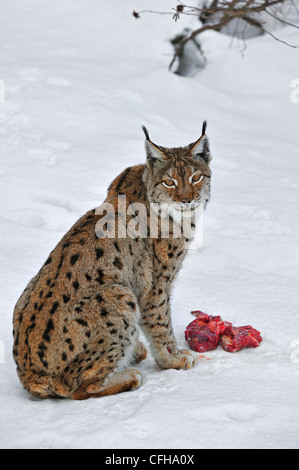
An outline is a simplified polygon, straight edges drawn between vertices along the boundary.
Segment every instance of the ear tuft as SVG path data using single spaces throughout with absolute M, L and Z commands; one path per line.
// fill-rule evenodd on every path
M 201 136 L 195 143 L 191 144 L 191 155 L 195 158 L 202 158 L 208 163 L 210 162 L 212 158 L 210 153 L 209 142 L 208 138 L 205 133 L 206 131 L 207 125 L 207 121 L 203 122 L 202 130 L 202 134 Z
M 147 165 L 153 167 L 157 163 L 166 161 L 165 160 L 165 156 L 163 152 L 163 148 L 159 146 L 158 146 L 151 141 L 149 137 L 149 134 L 145 126 L 142 126 L 142 128 L 146 138 L 145 143 L 145 148 L 147 159 Z
M 142 126 L 143 131 L 147 140 L 150 140 L 148 131 L 147 130 L 145 126 Z

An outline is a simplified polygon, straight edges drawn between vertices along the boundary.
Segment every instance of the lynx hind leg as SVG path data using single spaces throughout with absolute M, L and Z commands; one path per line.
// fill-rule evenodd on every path
M 127 391 L 131 391 L 139 388 L 142 382 L 142 374 L 136 369 L 131 368 L 121 372 L 116 372 L 109 375 L 104 381 L 102 380 L 97 381 L 96 379 L 83 382 L 73 394 L 71 398 L 75 400 L 83 400 L 94 397 L 99 397 L 116 394 Z
M 32 371 L 28 371 L 21 374 L 19 372 L 20 379 L 24 389 L 31 393 L 33 395 L 40 398 L 52 398 L 57 396 L 57 394 L 53 392 L 52 385 L 48 376 L 37 373 Z
M 147 357 L 147 350 L 143 344 L 142 342 L 138 341 L 135 349 L 132 363 L 134 364 L 138 364 L 139 363 Z
M 24 388 L 33 394 L 42 398 L 59 397 L 69 398 L 81 395 L 86 398 L 90 397 L 92 388 L 101 390 L 95 396 L 102 396 L 136 388 L 141 384 L 141 376 L 140 372 L 134 374 L 126 373 L 123 377 L 115 374 L 127 370 L 138 344 L 138 332 L 137 328 L 139 312 L 137 301 L 130 289 L 115 285 L 97 293 L 96 300 L 91 299 L 81 307 L 80 320 L 85 320 L 78 324 L 69 320 L 67 324 L 68 337 L 73 340 L 73 350 L 67 353 L 68 363 L 63 359 L 63 371 L 56 373 L 51 371 L 43 372 L 28 370 L 19 370 L 19 375 Z M 115 380 L 108 386 L 105 381 L 107 377 L 115 376 Z M 56 354 L 55 350 L 51 351 L 49 346 L 47 353 Z M 82 334 L 78 338 L 78 327 Z M 85 340 L 81 349 L 82 336 Z M 142 351 L 141 346 L 138 351 Z
M 116 394 L 127 391 L 131 391 L 139 388 L 142 383 L 142 374 L 136 369 L 131 368 L 121 372 L 113 372 L 106 377 L 105 379 L 97 377 L 83 381 L 79 387 L 70 396 L 69 393 L 68 387 L 59 382 L 61 380 L 55 380 L 55 386 L 50 377 L 33 373 L 29 374 L 27 384 L 24 380 L 23 382 L 25 389 L 35 396 L 41 398 L 71 398 L 75 400 L 83 400 L 94 397 L 99 397 Z

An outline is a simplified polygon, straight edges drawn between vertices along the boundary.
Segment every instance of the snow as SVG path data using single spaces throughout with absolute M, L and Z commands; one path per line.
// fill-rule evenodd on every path
M 292 82 L 298 78 L 298 49 L 290 48 L 265 35 L 250 40 L 242 53 L 243 44 L 215 32 L 206 32 L 202 37 L 202 45 L 207 61 L 205 69 L 192 78 L 179 77 L 167 70 L 173 52 L 168 40 L 184 28 L 196 25 L 195 19 L 183 17 L 175 24 L 169 16 L 145 15 L 137 21 L 130 12 L 146 8 L 162 9 L 159 0 L 64 0 L 29 0 L 25 2 L 1 1 L 0 14 L 1 79 L 5 86 L 5 103 L 0 104 L 1 199 L 0 204 L 1 295 L 0 338 L 0 448 L 75 448 L 130 449 L 271 448 L 299 448 L 299 351 L 298 279 L 299 269 L 298 146 L 299 104 L 291 102 Z M 204 118 L 208 120 L 208 130 L 213 156 L 212 198 L 204 217 L 204 244 L 201 250 L 190 250 L 174 286 L 172 298 L 173 327 L 180 347 L 185 348 L 184 329 L 193 319 L 189 311 L 199 309 L 239 325 L 250 324 L 261 332 L 264 340 L 259 348 L 230 354 L 220 348 L 202 356 L 199 365 L 190 371 L 160 370 L 151 355 L 137 367 L 146 377 L 141 388 L 133 392 L 80 402 L 68 400 L 39 400 L 22 389 L 17 377 L 11 353 L 13 307 L 28 281 L 39 269 L 49 253 L 67 230 L 81 215 L 104 200 L 109 182 L 125 168 L 144 161 L 144 137 L 140 125 L 145 124 L 153 141 L 164 146 L 182 146 L 198 139 Z M 299 44 L 299 30 L 286 27 L 275 32 L 285 41 Z M 175 2 L 163 0 L 163 11 L 173 6 Z

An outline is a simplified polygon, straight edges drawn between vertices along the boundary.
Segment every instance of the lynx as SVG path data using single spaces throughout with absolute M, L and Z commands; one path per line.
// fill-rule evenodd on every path
M 201 138 L 188 146 L 177 148 L 166 148 L 152 143 L 144 126 L 147 163 L 127 168 L 111 184 L 105 201 L 115 208 L 115 223 L 118 228 L 122 218 L 118 206 L 119 195 L 125 196 L 127 208 L 132 203 L 143 204 L 148 214 L 155 217 L 159 233 L 155 238 L 136 236 L 116 237 L 98 237 L 96 227 L 107 214 L 92 209 L 78 220 L 57 245 L 37 274 L 29 283 L 15 306 L 13 324 L 14 345 L 13 353 L 21 383 L 26 390 L 41 398 L 62 397 L 79 400 L 113 394 L 138 388 L 142 382 L 142 375 L 134 366 L 147 356 L 146 347 L 137 339 L 140 326 L 149 342 L 153 356 L 160 368 L 191 369 L 199 359 L 188 350 L 179 350 L 173 332 L 170 313 L 170 293 L 172 282 L 179 269 L 184 258 L 189 240 L 180 228 L 181 237 L 173 236 L 181 215 L 186 218 L 192 217 L 200 204 L 206 205 L 209 199 L 211 171 L 209 165 L 211 158 L 208 139 L 204 121 Z M 169 215 L 169 237 L 162 237 L 160 224 Z M 125 216 L 127 225 L 134 219 L 129 210 Z

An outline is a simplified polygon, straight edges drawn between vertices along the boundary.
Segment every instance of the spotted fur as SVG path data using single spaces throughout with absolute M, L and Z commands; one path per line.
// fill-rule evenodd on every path
M 142 328 L 148 339 L 153 354 L 159 366 L 165 368 L 187 369 L 196 364 L 196 358 L 187 350 L 179 350 L 172 329 L 169 300 L 172 281 L 178 271 L 186 252 L 186 237 L 173 238 L 176 221 L 172 219 L 168 238 L 162 238 L 160 228 L 156 238 L 98 238 L 94 229 L 102 216 L 95 210 L 90 210 L 66 234 L 51 253 L 38 273 L 29 283 L 15 306 L 14 315 L 14 342 L 13 353 L 20 380 L 26 390 L 39 397 L 64 397 L 80 399 L 107 395 L 137 388 L 141 383 L 141 372 L 129 366 L 146 358 L 146 349 L 138 339 L 138 329 Z M 197 203 L 205 203 L 209 200 L 211 174 L 209 166 L 210 156 L 207 138 L 204 133 L 197 142 L 186 147 L 168 149 L 152 144 L 146 130 L 146 143 L 147 163 L 127 168 L 110 185 L 106 201 L 116 208 L 116 226 L 120 221 L 117 202 L 119 195 L 126 195 L 127 206 L 135 202 L 143 203 L 150 215 L 150 203 L 174 204 L 178 211 L 191 211 Z M 196 184 L 192 184 L 192 175 L 198 173 L 204 178 Z M 152 215 L 158 224 L 165 214 L 158 212 Z M 166 179 L 175 180 L 175 187 L 164 186 Z M 133 216 L 127 215 L 127 223 Z

